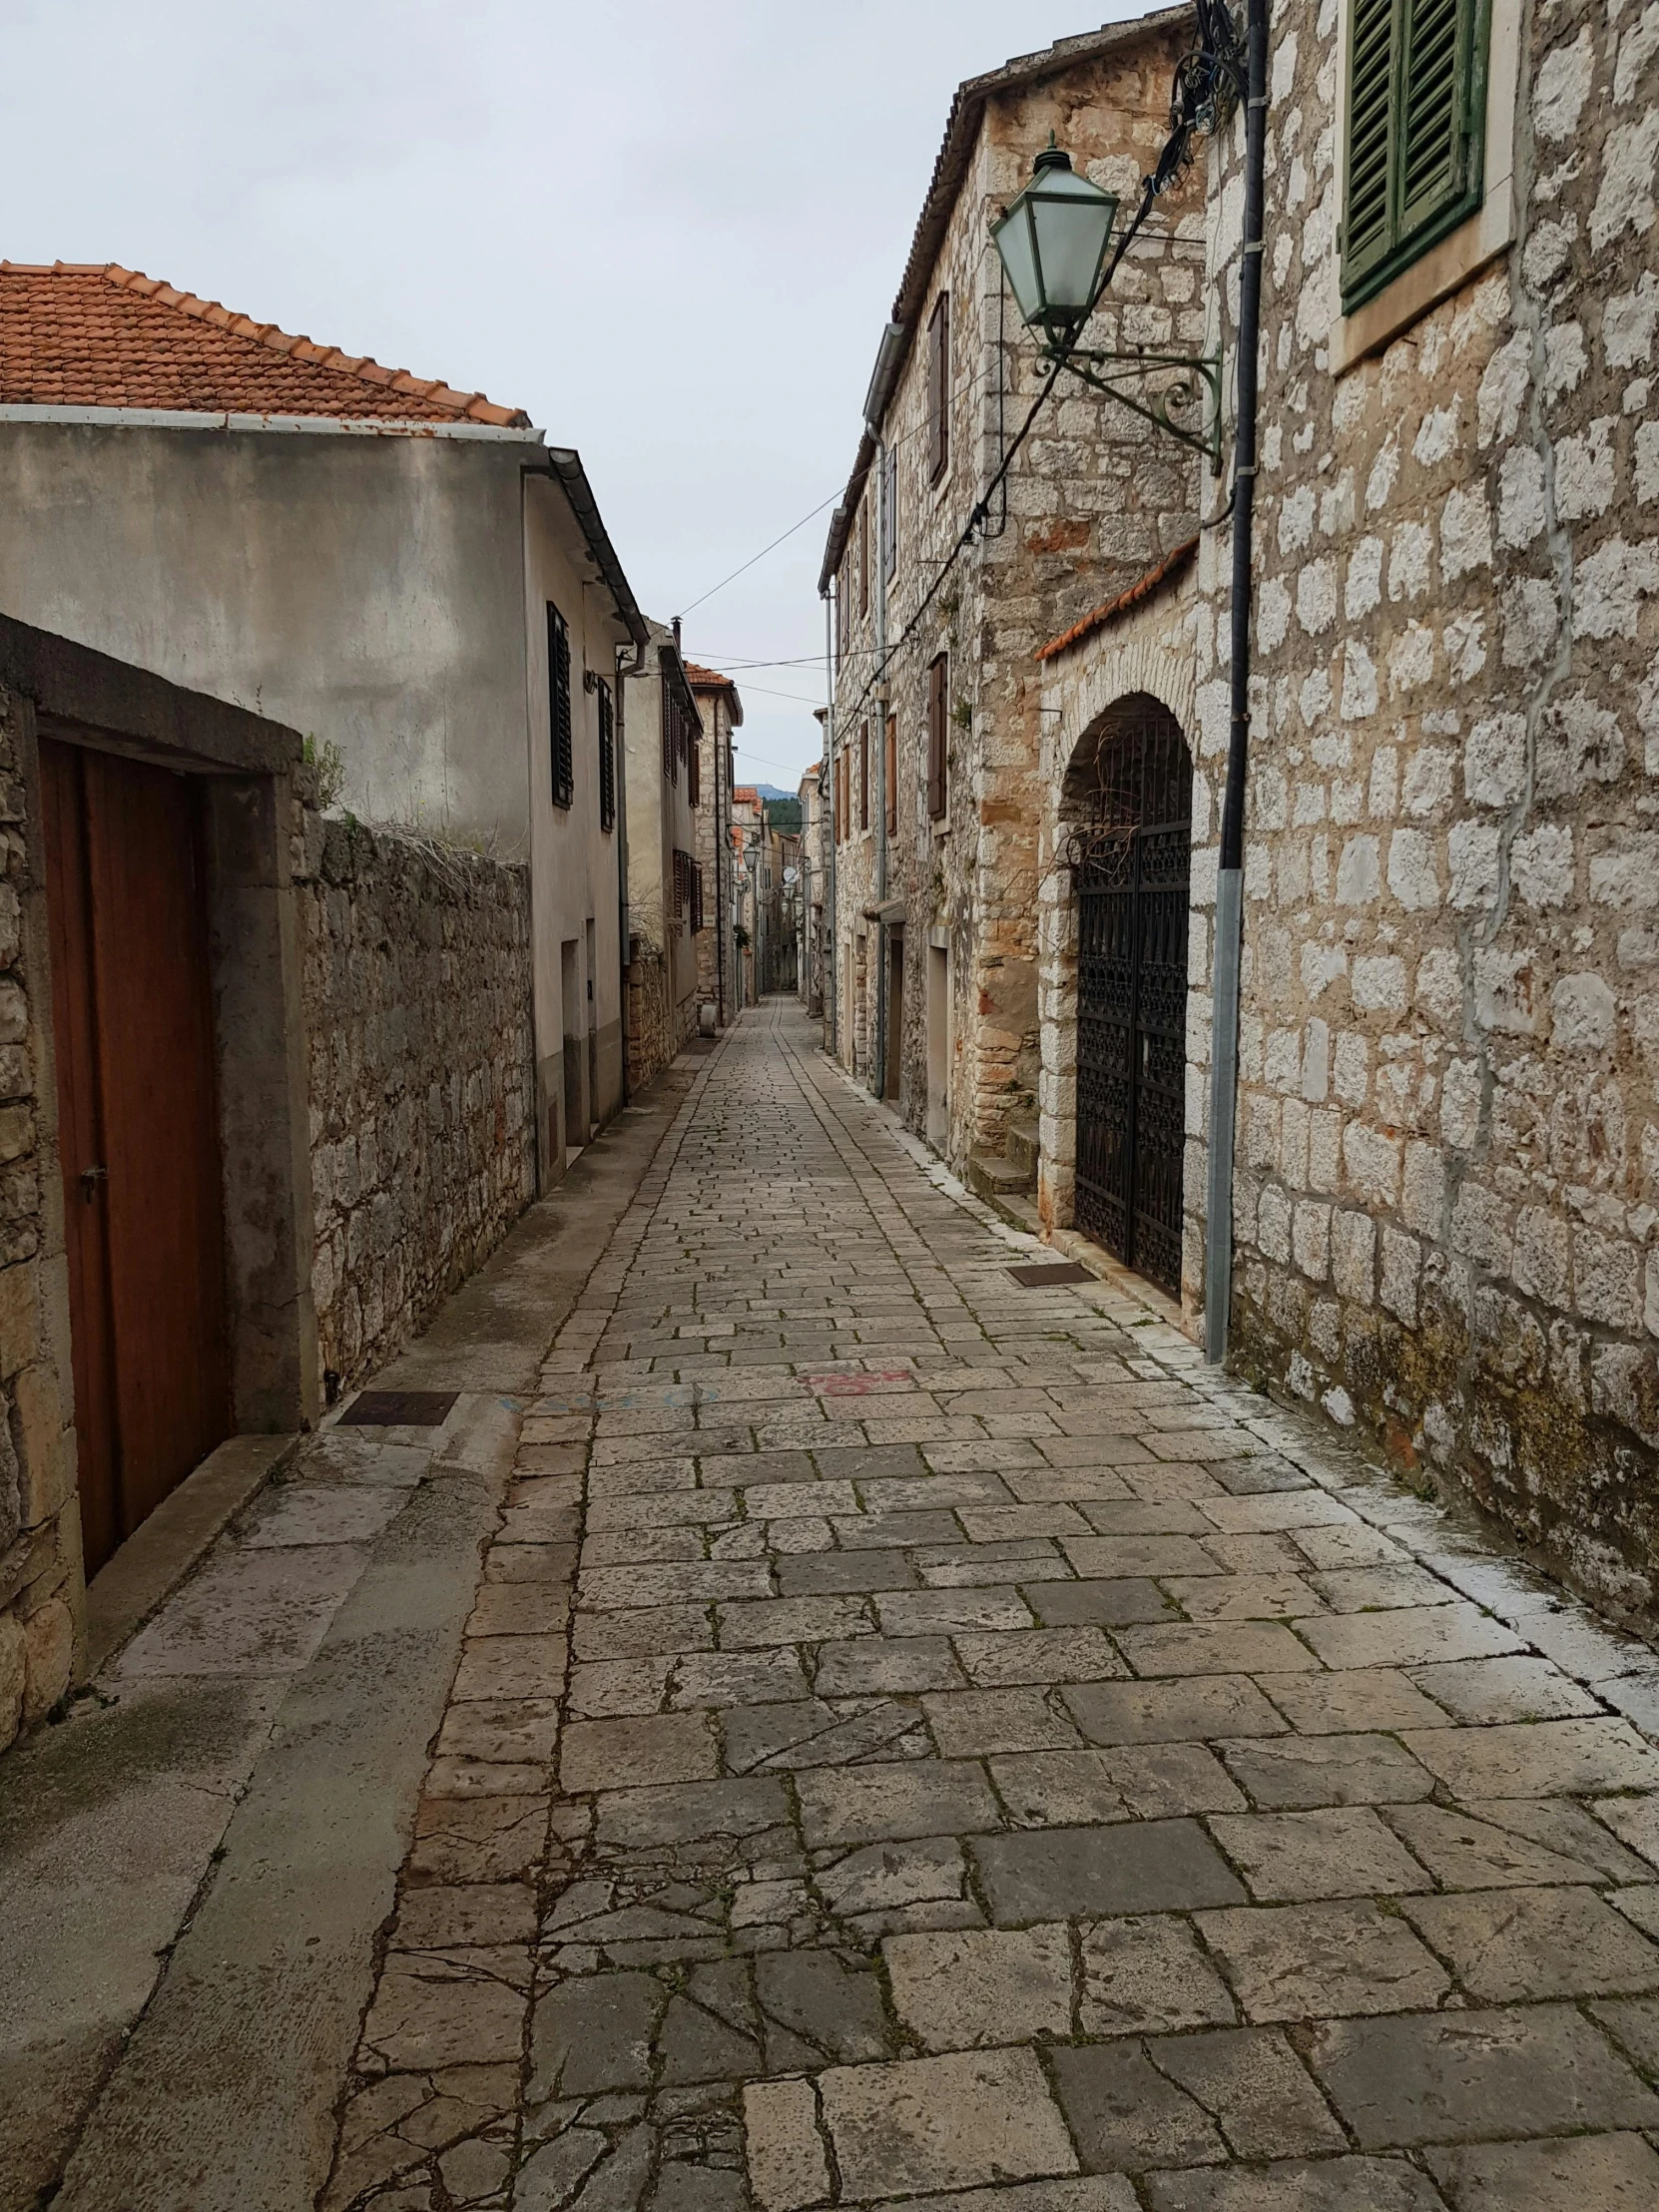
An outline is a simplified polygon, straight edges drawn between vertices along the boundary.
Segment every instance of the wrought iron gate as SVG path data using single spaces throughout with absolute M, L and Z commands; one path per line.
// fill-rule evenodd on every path
M 1071 854 L 1079 908 L 1076 1154 L 1076 1224 L 1130 1266 L 1175 1295 L 1180 1288 L 1185 1120 L 1185 1038 L 1192 767 L 1178 722 L 1160 703 L 1145 697 L 1125 705 L 1102 736 L 1096 765 L 1077 797 L 1084 824 L 1072 836 Z

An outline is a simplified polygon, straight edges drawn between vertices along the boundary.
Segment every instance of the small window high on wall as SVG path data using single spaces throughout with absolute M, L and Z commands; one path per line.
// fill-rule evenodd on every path
M 548 648 L 549 704 L 552 800 L 555 807 L 570 808 L 573 800 L 573 748 L 570 647 L 567 624 L 555 605 L 549 601 L 546 605 Z

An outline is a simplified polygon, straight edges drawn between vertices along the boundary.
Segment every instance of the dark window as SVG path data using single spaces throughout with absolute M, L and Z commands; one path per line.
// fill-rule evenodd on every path
M 1482 190 L 1482 135 L 1488 13 L 1482 0 L 1352 0 L 1342 291 L 1345 312 L 1360 306 L 1479 206 Z
M 609 683 L 601 679 L 597 685 L 599 736 L 599 797 L 601 830 L 608 832 L 614 829 L 616 818 L 616 759 L 613 694 Z
M 860 505 L 857 542 L 858 552 L 858 603 L 860 616 L 867 612 L 869 597 L 869 552 L 868 501 L 866 497 Z
M 687 730 L 687 768 L 688 802 L 691 808 L 695 810 L 700 806 L 701 724 Z
M 892 446 L 883 454 L 882 479 L 879 576 L 883 586 L 891 581 L 896 571 L 897 559 L 897 448 Z
M 928 670 L 927 719 L 927 806 L 929 818 L 936 821 L 946 813 L 948 761 L 948 655 L 942 654 L 933 659 Z
M 691 882 L 691 926 L 694 933 L 702 932 L 706 926 L 704 895 L 704 876 L 701 864 L 693 860 Z
M 947 465 L 949 457 L 949 294 L 940 292 L 928 324 L 928 433 L 931 477 L 936 481 Z
M 869 828 L 869 730 L 867 721 L 860 726 L 858 745 L 858 828 L 863 830 Z
M 885 797 L 885 823 L 887 834 L 892 837 L 897 831 L 897 717 L 889 714 L 885 723 L 884 775 Z
M 567 624 L 552 602 L 546 604 L 548 647 L 552 804 L 569 809 L 573 799 L 573 752 L 570 648 Z
M 679 733 L 681 706 L 676 690 L 670 681 L 665 667 L 661 691 L 661 738 L 662 772 L 665 779 L 675 783 L 678 777 Z

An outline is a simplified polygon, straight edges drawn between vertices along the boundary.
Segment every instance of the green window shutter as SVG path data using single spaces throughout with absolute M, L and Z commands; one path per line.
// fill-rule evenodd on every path
M 1345 307 L 1350 293 L 1385 261 L 1394 244 L 1390 216 L 1392 48 L 1396 13 L 1395 0 L 1354 0 L 1349 98 L 1347 199 L 1343 267 Z
M 1469 93 L 1474 0 L 1404 0 L 1409 17 L 1398 133 L 1398 233 L 1401 244 L 1416 236 L 1462 197 L 1469 156 Z
M 1345 214 L 1342 278 L 1344 311 L 1358 307 L 1479 206 L 1482 183 L 1481 140 L 1487 31 L 1486 0 L 1352 0 L 1347 203 Z

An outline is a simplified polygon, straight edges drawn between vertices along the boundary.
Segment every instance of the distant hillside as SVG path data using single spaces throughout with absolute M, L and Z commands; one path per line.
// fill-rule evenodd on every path
M 801 806 L 798 798 L 767 795 L 767 820 L 775 830 L 785 832 L 796 832 L 800 830 L 802 822 Z
M 762 798 L 771 801 L 796 801 L 798 797 L 797 791 L 786 790 L 763 783 L 753 786 Z

